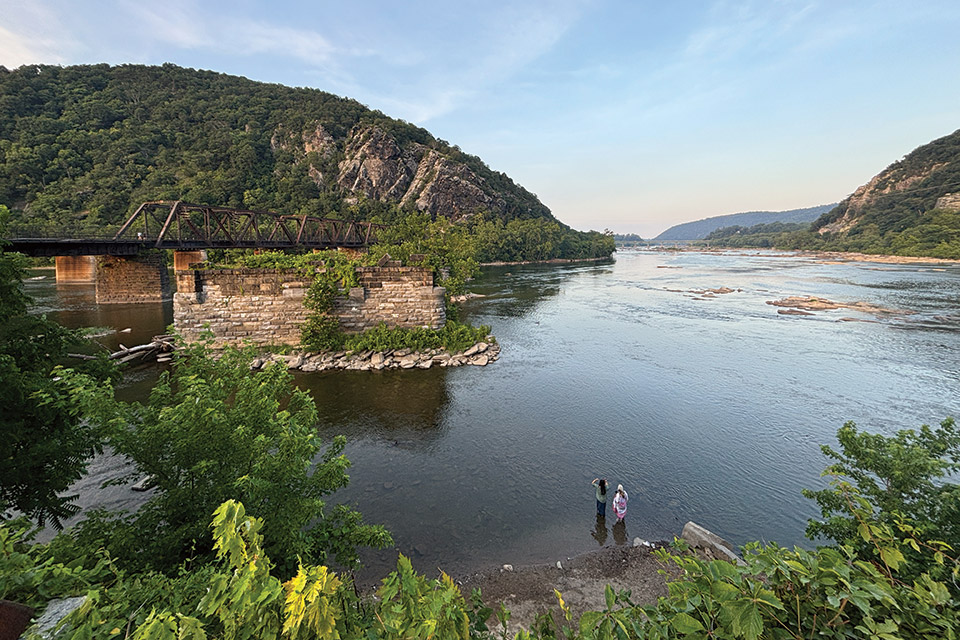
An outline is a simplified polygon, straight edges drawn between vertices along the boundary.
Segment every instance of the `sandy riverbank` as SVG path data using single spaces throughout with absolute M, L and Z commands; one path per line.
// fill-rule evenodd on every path
M 817 260 L 821 260 L 841 262 L 871 262 L 891 264 L 960 264 L 960 260 L 954 259 L 942 259 L 927 257 L 902 256 L 845 252 L 796 251 L 795 255 L 807 256 Z

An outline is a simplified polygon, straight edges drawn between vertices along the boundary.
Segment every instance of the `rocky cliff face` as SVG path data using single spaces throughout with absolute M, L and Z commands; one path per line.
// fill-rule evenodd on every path
M 949 163 L 940 162 L 910 171 L 904 170 L 900 163 L 896 163 L 870 180 L 867 184 L 861 186 L 850 196 L 837 206 L 843 209 L 842 215 L 832 222 L 821 226 L 818 230 L 820 234 L 846 232 L 856 225 L 867 209 L 881 197 L 909 190 L 921 183 L 937 171 L 949 165 Z
M 504 214 L 508 208 L 508 198 L 465 164 L 453 159 L 433 148 L 414 142 L 403 145 L 381 128 L 373 125 L 359 125 L 353 128 L 343 140 L 337 140 L 317 123 L 298 134 L 279 127 L 271 139 L 271 149 L 291 152 L 300 161 L 308 163 L 308 172 L 318 186 L 338 189 L 347 197 L 362 195 L 369 199 L 409 206 L 428 213 L 458 219 L 483 211 Z M 331 165 L 326 161 L 339 155 L 336 175 L 325 174 L 323 167 Z
M 933 209 L 954 206 L 955 200 L 949 192 L 955 191 L 960 175 L 960 130 L 919 147 L 881 172 L 830 211 L 819 218 L 813 226 L 821 235 L 829 233 L 846 233 L 859 224 L 866 222 L 878 224 L 882 231 L 899 231 L 915 224 L 923 213 Z

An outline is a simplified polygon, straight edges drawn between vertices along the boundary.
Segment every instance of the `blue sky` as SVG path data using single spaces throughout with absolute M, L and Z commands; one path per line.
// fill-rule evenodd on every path
M 652 236 L 675 223 L 737 211 L 789 209 L 838 201 L 913 148 L 960 128 L 960 1 L 911 2 L 861 1 L 629 2 L 611 0 L 340 2 L 146 0 L 0 0 L 0 64 L 172 63 L 245 76 L 252 79 L 327 90 L 420 125 L 482 159 L 540 196 L 558 218 L 578 229 L 609 229 Z

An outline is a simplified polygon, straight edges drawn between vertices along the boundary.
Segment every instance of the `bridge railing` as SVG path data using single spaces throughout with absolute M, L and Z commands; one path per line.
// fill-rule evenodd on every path
M 6 239 L 49 239 L 53 240 L 82 239 L 105 241 L 114 239 L 121 225 L 114 224 L 94 226 L 87 224 L 37 223 L 22 223 L 12 222 L 7 225 Z

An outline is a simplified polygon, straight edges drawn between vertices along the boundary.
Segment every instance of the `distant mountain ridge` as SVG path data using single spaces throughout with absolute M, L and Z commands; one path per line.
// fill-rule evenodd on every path
M 720 215 L 672 226 L 654 238 L 653 241 L 690 241 L 703 239 L 712 232 L 723 227 L 735 226 L 751 227 L 758 224 L 768 224 L 776 222 L 787 223 L 806 223 L 815 221 L 822 215 L 832 210 L 837 204 L 828 204 L 811 207 L 778 212 L 774 211 L 757 211 Z

